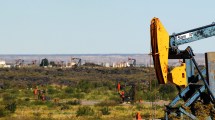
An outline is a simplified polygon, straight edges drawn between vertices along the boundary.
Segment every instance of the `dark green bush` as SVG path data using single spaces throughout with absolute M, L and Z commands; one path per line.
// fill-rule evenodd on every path
M 33 112 L 33 116 L 36 117 L 33 119 L 37 120 L 41 119 L 42 113 L 37 111 L 35 112 Z
M 116 89 L 116 88 L 115 84 L 110 82 L 111 81 L 108 81 L 103 83 L 103 87 L 106 87 L 110 90 Z
M 150 118 L 150 113 L 146 112 L 148 113 L 146 113 L 143 115 L 141 116 L 144 118 Z
M 30 98 L 25 98 L 25 101 L 30 101 Z
M 8 81 L 4 81 L 3 85 L 3 89 L 9 89 L 11 87 L 11 83 Z
M 86 80 L 83 80 L 79 82 L 77 87 L 83 92 L 88 93 L 93 89 L 93 87 L 92 83 Z
M 12 113 L 14 113 L 16 110 L 16 103 L 14 101 L 13 103 L 7 104 L 5 107 L 6 110 L 8 110 Z
M 39 100 L 32 102 L 33 105 L 44 105 L 44 102 Z
M 176 87 L 170 84 L 165 84 L 167 85 L 160 85 L 159 90 L 160 95 L 164 100 L 168 100 L 173 98 L 176 94 Z
M 65 88 L 65 93 L 70 94 L 74 93 L 74 88 L 70 87 L 66 87 L 68 88 Z
M 6 103 L 14 102 L 16 98 L 14 95 L 6 94 L 4 94 L 3 97 L 3 101 Z
M 82 93 L 76 93 L 71 96 L 78 99 L 80 99 L 84 98 L 84 94 Z
M 79 107 L 76 113 L 76 116 L 86 116 L 90 115 L 90 116 L 94 115 L 94 111 L 91 107 L 87 106 L 83 106 L 85 107 Z
M 69 106 L 64 104 L 63 104 L 60 109 L 61 110 L 68 110 L 69 108 Z
M 136 107 L 137 110 L 140 111 L 144 109 L 144 106 L 141 104 L 137 104 Z
M 48 101 L 45 103 L 48 108 L 51 108 L 55 106 L 56 105 L 52 102 Z
M 50 94 L 54 94 L 58 93 L 58 90 L 55 89 L 51 87 L 47 89 L 49 90 L 47 91 L 49 95 Z
M 2 107 L 0 107 L 0 118 L 3 117 L 7 116 L 11 113 L 9 111 Z
M 113 100 L 114 101 L 117 103 L 118 101 L 118 104 L 121 100 L 120 95 L 113 95 L 115 96 L 111 96 L 110 95 L 109 100 Z
M 110 113 L 110 108 L 109 110 L 108 106 L 103 107 L 100 111 L 101 111 L 103 115 L 109 115 Z

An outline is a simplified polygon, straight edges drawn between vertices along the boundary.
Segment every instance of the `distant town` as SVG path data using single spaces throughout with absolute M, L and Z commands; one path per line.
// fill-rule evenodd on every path
M 53 67 L 70 68 L 75 66 L 88 65 L 97 65 L 107 67 L 141 67 L 139 66 L 153 67 L 153 61 L 149 54 L 69 54 L 67 55 L 61 54 L 57 55 L 0 55 L 0 66 L 1 68 L 22 67 L 31 67 L 36 66 L 49 67 Z M 204 54 L 196 54 L 195 58 L 197 61 L 199 65 L 205 65 L 204 56 Z M 174 66 L 179 65 L 179 60 L 169 60 L 169 65 Z

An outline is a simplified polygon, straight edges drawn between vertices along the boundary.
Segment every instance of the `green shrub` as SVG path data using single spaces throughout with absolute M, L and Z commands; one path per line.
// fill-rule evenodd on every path
M 159 90 L 159 92 L 163 99 L 166 100 L 173 99 L 176 94 L 176 87 L 170 84 L 165 84 L 167 85 L 160 85 Z
M 74 93 L 74 88 L 70 87 L 66 87 L 68 88 L 65 88 L 65 93 L 70 94 Z
M 44 105 L 44 102 L 39 100 L 32 102 L 33 105 Z
M 20 98 L 16 100 L 17 105 L 24 106 L 29 106 L 30 102 L 31 101 L 26 101 L 26 99 L 22 99 Z M 27 100 L 28 100 L 28 99 L 27 98 Z
M 76 113 L 76 116 L 86 116 L 90 115 L 90 116 L 94 115 L 94 111 L 91 107 L 87 106 L 83 106 L 85 107 L 79 107 Z
M 150 118 L 150 113 L 146 112 L 148 113 L 146 113 L 143 115 L 141 116 L 144 118 Z
M 42 113 L 37 111 L 35 112 L 33 112 L 33 116 L 35 117 L 35 120 L 37 120 L 41 119 Z
M 9 111 L 2 107 L 0 107 L 0 118 L 3 117 L 7 116 L 11 113 Z
M 48 101 L 45 103 L 48 108 L 51 108 L 55 106 L 55 104 L 49 101 Z
M 103 83 L 103 87 L 107 87 L 110 91 L 111 90 L 115 89 L 116 85 L 115 87 L 114 84 L 109 81 Z
M 84 80 L 83 80 L 79 82 L 77 87 L 80 89 L 81 89 L 82 92 L 88 93 L 92 90 L 90 89 L 93 89 L 93 86 L 91 82 Z
M 26 103 L 27 102 L 30 101 L 30 98 L 25 98 Z
M 84 94 L 82 93 L 76 93 L 71 96 L 78 99 L 80 99 L 84 98 Z
M 3 97 L 3 101 L 6 103 L 14 102 L 16 98 L 14 95 L 6 94 L 4 94 Z
M 109 100 L 112 100 L 116 102 L 120 103 L 121 100 L 120 95 L 113 95 L 109 97 Z
M 54 94 L 58 93 L 58 90 L 55 89 L 51 87 L 49 88 L 48 89 L 47 93 L 50 94 Z
M 94 88 L 98 88 L 103 86 L 101 82 L 94 82 L 93 85 Z
M 109 110 L 108 106 L 103 107 L 100 111 L 102 112 L 102 115 L 109 115 L 110 113 L 110 108 Z
M 140 111 L 144 109 L 144 106 L 141 104 L 137 104 L 136 107 L 137 110 Z
M 123 111 L 127 109 L 121 106 L 118 106 L 114 109 L 122 111 Z
M 10 104 L 7 104 L 5 107 L 5 109 L 11 111 L 9 112 L 14 113 L 16 110 L 16 103 L 14 102 Z
M 69 106 L 64 104 L 63 104 L 60 109 L 61 110 L 68 110 L 69 108 Z
M 4 81 L 3 85 L 3 89 L 9 89 L 11 87 L 11 83 L 8 81 Z

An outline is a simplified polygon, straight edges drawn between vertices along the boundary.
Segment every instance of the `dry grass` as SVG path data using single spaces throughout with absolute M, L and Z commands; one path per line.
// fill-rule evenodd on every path
M 117 120 L 124 120 L 129 119 L 127 120 L 135 119 L 135 115 L 138 110 L 137 109 L 136 105 L 126 104 L 122 105 L 112 106 L 109 106 L 110 111 L 110 115 L 102 115 L 101 110 L 100 112 L 101 106 L 89 106 L 95 111 L 95 115 L 93 116 L 82 116 L 76 117 L 76 112 L 81 105 L 77 106 L 71 106 L 70 109 L 66 110 L 60 110 L 60 107 L 55 107 L 51 109 L 43 105 L 27 107 L 18 107 L 16 112 L 12 115 L 5 118 L 3 119 L 11 119 L 15 118 L 18 120 L 38 119 L 42 119 L 49 120 L 47 119 L 64 120 L 72 119 L 81 120 L 91 120 L 97 119 L 108 120 L 112 119 Z M 156 114 L 156 118 L 160 118 L 163 117 L 163 112 L 161 108 L 160 108 L 155 111 L 152 109 L 150 105 L 143 105 L 143 109 L 140 112 L 142 116 L 143 119 L 149 119 L 154 113 Z

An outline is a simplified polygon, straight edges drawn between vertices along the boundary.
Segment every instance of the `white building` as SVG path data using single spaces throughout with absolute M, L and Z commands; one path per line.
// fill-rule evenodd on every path
M 118 63 L 113 63 L 113 67 L 116 68 L 129 67 L 130 66 L 128 62 L 120 62 Z
M 0 68 L 10 68 L 12 66 L 10 65 L 6 65 L 6 62 L 4 60 L 0 60 Z

